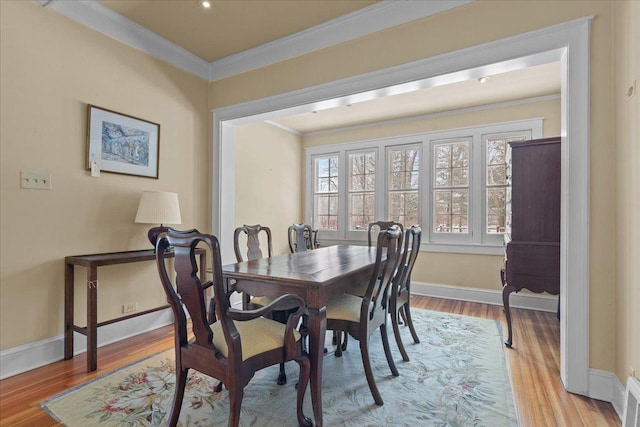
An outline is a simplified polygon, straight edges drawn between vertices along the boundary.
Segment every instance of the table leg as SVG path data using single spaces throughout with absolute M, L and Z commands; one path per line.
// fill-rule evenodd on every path
M 324 341 L 326 330 L 326 307 L 318 308 L 308 308 L 308 315 L 309 341 L 309 349 L 311 369 L 310 388 L 313 409 L 316 427 L 322 427 L 323 423 L 322 402 L 322 377 L 324 349 Z
M 97 370 L 97 289 L 98 285 L 97 276 L 97 267 L 91 267 L 87 268 L 87 370 L 88 372 Z
M 64 340 L 64 359 L 67 360 L 73 358 L 74 344 L 73 340 L 74 310 L 74 264 L 65 263 L 65 309 L 64 332 L 65 335 Z

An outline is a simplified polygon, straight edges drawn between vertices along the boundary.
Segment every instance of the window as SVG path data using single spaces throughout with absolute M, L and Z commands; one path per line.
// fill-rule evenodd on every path
M 542 137 L 542 118 L 513 122 L 442 131 L 370 141 L 307 148 L 307 191 L 306 210 L 313 227 L 319 230 L 318 238 L 327 244 L 366 241 L 368 224 L 378 220 L 392 220 L 410 226 L 420 224 L 423 230 L 422 249 L 437 251 L 472 253 L 500 253 L 508 215 L 509 190 L 507 173 L 510 154 L 509 142 Z
M 419 223 L 419 166 L 420 160 L 419 147 L 413 146 L 414 147 L 391 148 L 387 151 L 388 163 L 388 184 L 387 188 L 388 202 L 388 212 L 387 219 L 403 224 L 406 228 Z
M 314 227 L 320 230 L 338 230 L 338 187 L 339 183 L 338 168 L 338 156 L 320 157 L 315 158 L 314 213 Z
M 508 191 L 508 160 L 510 156 L 509 142 L 529 139 L 524 135 L 508 136 L 506 137 L 493 135 L 485 137 L 486 169 L 486 228 L 487 234 L 500 234 L 505 232 L 506 226 Z
M 376 151 L 368 151 L 366 152 L 357 152 L 348 154 L 349 173 L 348 206 L 349 230 L 368 230 L 368 224 L 375 221 L 375 193 Z
M 470 141 L 456 141 L 444 143 L 433 143 L 432 167 L 434 188 L 432 205 L 433 209 L 433 233 L 469 233 L 469 178 L 470 156 Z

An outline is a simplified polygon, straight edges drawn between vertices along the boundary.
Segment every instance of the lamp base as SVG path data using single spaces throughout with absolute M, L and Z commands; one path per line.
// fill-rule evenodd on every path
M 152 245 L 155 253 L 156 247 L 156 243 L 160 234 L 169 230 L 169 228 L 165 226 L 161 225 L 157 227 L 154 227 L 148 230 L 148 238 Z

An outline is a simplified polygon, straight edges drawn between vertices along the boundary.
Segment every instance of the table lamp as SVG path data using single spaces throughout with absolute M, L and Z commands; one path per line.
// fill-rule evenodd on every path
M 159 235 L 169 229 L 163 224 L 181 224 L 181 216 L 177 193 L 153 191 L 143 191 L 139 204 L 135 219 L 135 223 L 161 224 L 148 230 L 148 237 L 155 251 L 156 243 Z

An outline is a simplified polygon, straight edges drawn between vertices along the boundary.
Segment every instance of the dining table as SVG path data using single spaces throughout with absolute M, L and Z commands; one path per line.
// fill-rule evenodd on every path
M 304 299 L 307 306 L 306 310 L 310 361 L 311 368 L 310 389 L 315 425 L 321 427 L 323 423 L 322 402 L 322 382 L 324 347 L 326 331 L 326 304 L 331 298 L 344 293 L 351 287 L 370 279 L 376 259 L 376 247 L 349 245 L 336 245 L 323 247 L 308 251 L 269 257 L 222 266 L 222 275 L 228 290 L 248 293 L 252 295 L 263 295 L 273 299 L 286 294 L 296 294 Z

